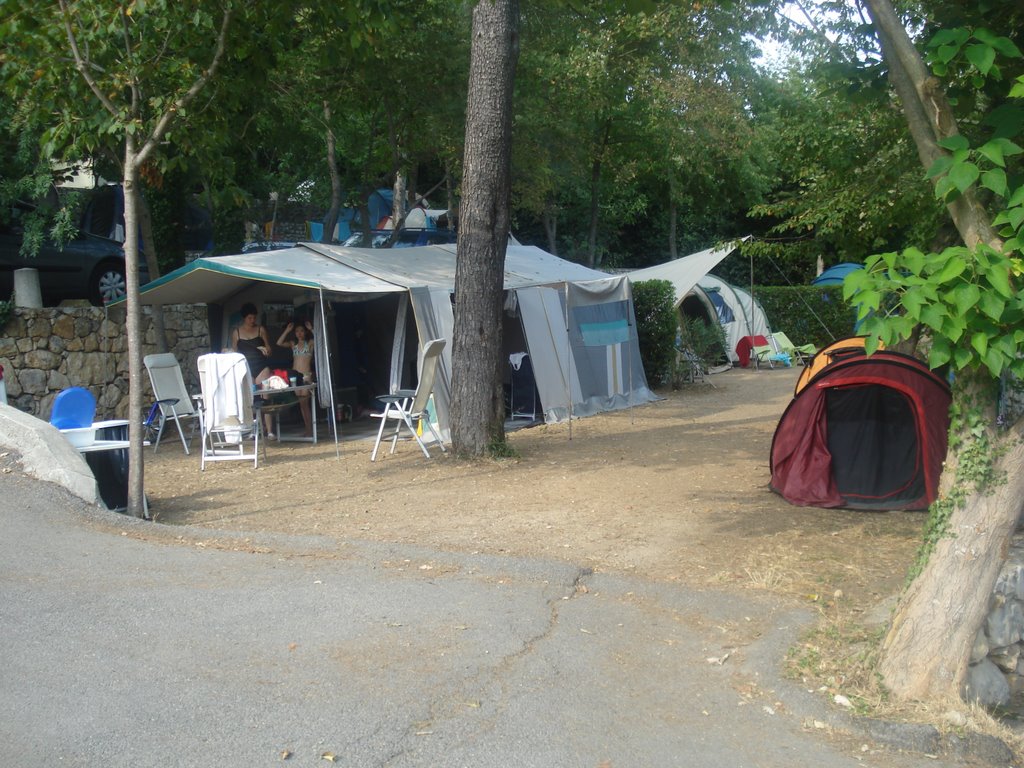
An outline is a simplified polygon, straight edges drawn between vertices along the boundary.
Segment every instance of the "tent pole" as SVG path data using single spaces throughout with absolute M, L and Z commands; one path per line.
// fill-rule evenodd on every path
M 327 343 L 327 325 L 324 296 L 322 286 L 318 289 L 321 318 L 321 324 L 325 353 L 327 358 L 325 367 L 330 406 L 330 417 L 336 450 L 336 458 L 340 458 L 339 430 L 338 426 L 332 374 L 329 347 Z M 317 414 L 313 413 L 314 419 Z
M 748 316 L 746 318 L 749 335 L 753 343 L 753 336 L 752 319 L 754 308 L 754 278 L 753 253 L 751 249 L 749 256 L 750 293 L 751 303 Z M 752 355 L 755 370 L 760 370 L 759 363 L 756 355 Z M 740 304 L 742 308 L 742 302 Z
M 568 431 L 568 439 L 572 441 L 572 431 L 573 409 L 571 383 L 572 373 L 574 367 L 572 354 L 571 341 L 569 330 L 569 284 L 565 282 L 565 323 L 567 346 L 567 354 L 566 359 L 568 368 L 566 380 L 567 384 L 567 393 L 568 415 L 569 426 Z
M 630 423 L 635 425 L 635 415 L 633 410 L 634 400 L 634 396 L 632 370 L 632 340 L 634 329 L 634 325 L 630 318 L 631 316 L 635 318 L 633 307 L 632 283 L 627 278 L 626 285 L 629 290 L 629 298 L 627 320 L 627 355 L 626 353 L 628 372 L 628 391 L 627 396 L 630 415 Z

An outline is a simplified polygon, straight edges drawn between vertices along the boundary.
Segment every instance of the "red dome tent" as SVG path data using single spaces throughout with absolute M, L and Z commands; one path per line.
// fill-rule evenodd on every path
M 936 498 L 939 478 L 946 451 L 951 396 L 948 384 L 911 356 L 880 350 L 869 356 L 851 346 L 818 371 L 795 396 L 779 421 L 771 447 L 771 488 L 795 505 L 879 510 L 898 509 L 925 509 Z

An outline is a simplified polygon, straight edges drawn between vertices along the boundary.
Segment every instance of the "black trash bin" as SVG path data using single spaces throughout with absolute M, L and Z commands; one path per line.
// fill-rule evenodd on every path
M 126 511 L 127 501 L 129 453 L 126 447 L 115 449 L 86 452 L 84 456 L 97 481 L 98 488 L 102 501 L 108 509 L 116 511 Z M 96 441 L 127 441 L 129 425 L 126 420 L 96 422 Z

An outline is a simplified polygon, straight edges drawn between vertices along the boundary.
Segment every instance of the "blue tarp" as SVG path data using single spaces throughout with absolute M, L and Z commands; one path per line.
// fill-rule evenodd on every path
M 812 285 L 841 285 L 844 281 L 846 276 L 851 272 L 863 268 L 863 264 L 846 262 L 834 265 L 825 270 L 811 282 Z

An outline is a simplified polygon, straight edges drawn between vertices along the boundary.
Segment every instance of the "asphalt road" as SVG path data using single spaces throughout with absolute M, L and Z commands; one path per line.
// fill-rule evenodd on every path
M 339 546 L 317 539 L 240 537 L 157 525 L 98 511 L 58 488 L 12 471 L 0 476 L 0 766 L 210 766 L 331 765 L 370 767 L 454 766 L 622 768 L 639 767 L 759 768 L 963 765 L 951 758 L 909 754 L 857 736 L 838 738 L 827 725 L 840 722 L 822 699 L 777 678 L 776 667 L 806 618 L 769 602 L 594 574 L 562 563 L 465 555 L 354 542 Z

